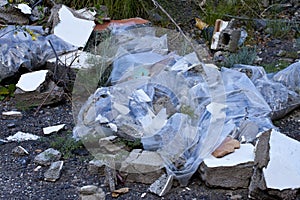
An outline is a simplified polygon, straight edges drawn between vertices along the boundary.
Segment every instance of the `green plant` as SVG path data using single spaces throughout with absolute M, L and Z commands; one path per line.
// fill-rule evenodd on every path
M 8 97 L 12 97 L 14 96 L 14 92 L 16 88 L 14 84 L 11 84 L 7 86 L 0 86 L 0 101 L 1 101 L 7 98 Z
M 82 144 L 81 140 L 77 141 L 73 138 L 72 137 L 70 133 L 67 133 L 69 134 L 58 136 L 56 135 L 50 143 L 50 147 L 51 147 L 60 151 L 65 159 L 67 159 L 73 157 L 74 157 L 74 152 L 75 150 L 84 148 L 83 144 Z
M 236 53 L 231 54 L 226 58 L 224 63 L 222 63 L 224 67 L 228 67 L 229 68 L 233 66 L 235 64 L 243 64 L 252 65 L 254 62 L 257 56 L 256 48 L 253 48 L 244 46 Z
M 266 63 L 262 64 L 262 65 L 267 73 L 273 73 L 281 70 L 285 68 L 290 65 L 290 62 L 282 60 L 280 61 L 273 62 L 269 63 Z
M 267 25 L 266 32 L 277 38 L 285 38 L 291 34 L 292 33 L 293 25 L 292 23 L 287 21 L 283 21 L 279 19 L 277 20 L 269 20 L 267 21 Z

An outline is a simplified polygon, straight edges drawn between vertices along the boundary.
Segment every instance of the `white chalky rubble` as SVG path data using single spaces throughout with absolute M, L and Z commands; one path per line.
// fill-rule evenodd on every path
M 32 12 L 32 8 L 30 7 L 26 4 L 19 4 L 16 6 L 15 7 L 21 10 L 21 12 L 25 14 L 29 14 L 29 16 Z
M 55 133 L 59 131 L 65 127 L 65 124 L 59 124 L 61 125 L 57 125 L 43 128 L 43 133 L 46 135 L 53 133 Z
M 78 47 L 84 47 L 90 36 L 94 28 L 95 24 L 95 22 L 93 21 L 82 19 L 75 17 L 71 11 L 65 6 L 63 5 L 59 11 L 59 15 L 60 23 L 55 26 L 54 30 L 54 34 L 62 39 L 67 42 Z
M 23 116 L 21 112 L 19 111 L 4 111 L 6 112 L 2 112 L 2 117 L 5 118 L 19 118 Z
M 299 157 L 300 153 L 300 142 L 297 141 L 277 131 L 272 130 L 269 143 L 270 147 L 269 156 L 270 154 L 270 160 L 267 167 L 263 168 L 263 172 L 265 179 L 267 188 L 282 190 L 289 189 L 295 189 L 300 188 L 300 161 Z
M 26 133 L 19 131 L 17 133 L 12 136 L 7 137 L 6 140 L 11 141 L 16 141 L 18 142 L 30 140 L 36 140 L 40 138 L 39 136 L 31 134 L 32 133 Z
M 207 166 L 208 167 L 228 167 L 238 165 L 244 163 L 250 162 L 254 162 L 254 156 L 255 158 L 254 150 L 254 146 L 251 144 L 241 144 L 240 148 L 235 150 L 236 151 L 232 153 L 221 158 L 216 158 L 213 156 L 212 155 L 204 159 L 203 161 Z
M 41 71 L 37 71 L 24 74 L 21 76 L 17 84 L 16 83 L 16 87 L 20 89 L 25 92 L 29 92 L 34 91 L 44 82 L 45 82 L 47 76 L 48 70 L 39 70 Z

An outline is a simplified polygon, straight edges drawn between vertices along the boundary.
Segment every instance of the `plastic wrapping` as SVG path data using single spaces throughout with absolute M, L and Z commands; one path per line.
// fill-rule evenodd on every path
M 278 119 L 284 117 L 287 113 L 296 108 L 300 106 L 300 95 L 299 91 L 300 77 L 300 63 L 294 63 L 285 69 L 274 74 L 273 77 L 269 78 L 272 75 L 267 75 L 263 67 L 244 65 L 234 65 L 234 69 L 246 73 L 255 86 L 269 105 L 272 111 L 270 116 L 272 120 Z
M 140 139 L 144 149 L 158 152 L 164 161 L 167 172 L 179 180 L 181 184 L 187 184 L 191 176 L 195 173 L 203 159 L 214 151 L 226 137 L 231 134 L 247 142 L 253 141 L 258 133 L 274 127 L 270 119 L 270 114 L 277 105 L 277 101 L 270 105 L 272 96 L 268 97 L 261 87 L 268 85 L 269 91 L 273 91 L 281 83 L 270 83 L 262 69 L 255 68 L 250 79 L 243 73 L 236 70 L 223 68 L 220 72 L 214 65 L 205 65 L 199 61 L 196 54 L 188 52 L 181 57 L 174 52 L 168 52 L 166 45 L 166 36 L 160 37 L 155 36 L 153 29 L 148 28 L 126 31 L 118 30 L 111 41 L 119 41 L 115 43 L 118 48 L 114 49 L 115 57 L 112 56 L 113 68 L 111 76 L 112 86 L 98 88 L 81 109 L 76 126 L 73 132 L 75 138 L 84 137 L 89 134 L 96 135 L 103 137 L 115 135 L 131 140 Z M 247 135 L 249 127 L 253 127 L 251 135 Z M 284 101 L 286 96 L 279 95 Z
M 44 36 L 44 29 L 40 26 L 26 26 L 22 27 L 14 26 L 7 26 L 6 28 L 0 29 L 0 45 L 1 49 L 0 56 L 0 80 L 4 80 L 3 79 L 13 75 L 21 66 L 29 70 L 35 70 L 45 64 L 48 59 L 55 57 L 55 53 L 51 47 L 49 41 L 51 41 L 54 49 L 58 55 L 62 54 L 66 52 L 76 50 L 77 48 L 67 43 L 56 36 L 52 35 Z

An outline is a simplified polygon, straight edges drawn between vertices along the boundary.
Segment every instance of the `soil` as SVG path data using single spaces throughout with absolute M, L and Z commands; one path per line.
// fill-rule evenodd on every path
M 20 119 L 14 119 L 8 120 L 0 119 L 1 132 L 0 133 L 0 140 L 19 131 L 27 132 L 43 137 L 43 139 L 35 141 L 15 142 L 3 144 L 0 141 L 0 199 L 69 199 L 71 200 L 78 199 L 79 195 L 78 189 L 83 186 L 92 184 L 100 187 L 105 191 L 107 199 L 113 199 L 107 185 L 105 185 L 104 177 L 98 175 L 90 174 L 87 169 L 89 160 L 92 160 L 92 156 L 83 148 L 78 148 L 72 151 L 70 155 L 63 157 L 64 165 L 61 177 L 55 182 L 47 182 L 43 180 L 43 175 L 47 167 L 42 167 L 38 172 L 33 171 L 37 166 L 33 161 L 38 152 L 53 146 L 53 142 L 57 141 L 57 136 L 67 140 L 71 135 L 74 124 L 71 102 L 68 99 L 56 105 L 50 106 L 45 106 L 36 112 L 37 108 L 28 108 L 22 111 L 23 117 Z M 171 191 L 163 197 L 159 197 L 151 193 L 147 193 L 144 199 L 201 199 L 205 200 L 214 199 L 248 199 L 248 189 L 227 190 L 219 188 L 210 188 L 206 186 L 201 181 L 199 175 L 196 173 L 187 187 L 173 187 Z M 199 17 L 200 9 L 190 1 L 174 1 L 168 1 L 172 4 L 174 11 L 175 19 L 178 20 L 186 32 L 198 41 L 203 41 L 199 36 L 198 31 L 194 26 L 194 17 Z M 265 62 L 277 61 L 281 58 L 276 55 L 280 50 L 284 49 L 288 50 L 295 45 L 295 38 L 277 39 L 261 31 L 258 37 L 263 39 L 263 43 L 256 39 L 259 55 Z M 289 114 L 284 118 L 273 123 L 280 128 L 281 132 L 299 141 L 300 141 L 300 108 Z M 118 188 L 125 187 L 129 187 L 130 191 L 126 194 L 120 196 L 118 199 L 142 199 L 141 195 L 147 191 L 149 185 L 126 182 L 117 186 Z M 42 127 L 52 126 L 58 124 L 66 124 L 65 129 L 52 136 L 43 136 Z M 17 109 L 13 98 L 1 102 L 0 107 L 0 112 Z M 29 152 L 28 156 L 17 157 L 11 154 L 12 149 L 20 144 Z M 177 8 L 182 8 L 179 13 Z M 64 143 L 60 143 L 62 149 Z M 295 50 L 300 50 L 295 47 Z M 300 193 L 298 196 L 300 200 Z

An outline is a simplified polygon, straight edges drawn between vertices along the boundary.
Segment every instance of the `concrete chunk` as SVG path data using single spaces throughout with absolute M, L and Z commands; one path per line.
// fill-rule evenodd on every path
M 239 148 L 233 153 L 228 155 L 221 158 L 216 158 L 211 156 L 203 160 L 203 163 L 200 165 L 199 172 L 203 181 L 205 181 L 206 185 L 214 187 L 220 187 L 236 189 L 237 188 L 247 188 L 249 185 L 250 179 L 252 175 L 253 168 L 254 162 L 254 149 L 253 145 L 249 144 L 241 144 L 240 150 Z
M 271 131 L 264 132 L 259 138 L 256 148 L 255 166 L 254 173 L 251 179 L 251 183 L 249 187 L 249 195 L 251 198 L 260 199 L 271 196 L 275 199 L 295 199 L 300 187 L 300 172 L 299 174 L 300 162 L 299 158 L 300 150 L 300 143 L 297 141 L 279 132 L 274 130 L 269 130 Z

